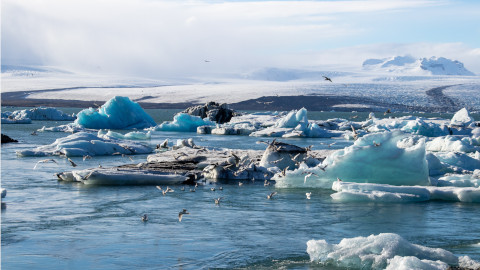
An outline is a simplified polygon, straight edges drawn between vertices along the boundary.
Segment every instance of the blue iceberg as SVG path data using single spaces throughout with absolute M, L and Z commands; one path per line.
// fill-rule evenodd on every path
M 152 127 L 156 125 L 155 121 L 144 111 L 138 103 L 133 102 L 127 97 L 116 96 L 108 101 L 102 106 L 98 110 L 91 108 L 83 110 L 77 114 L 77 119 L 74 123 L 85 128 L 100 129 L 142 129 Z
M 202 119 L 201 117 L 189 115 L 185 113 L 180 113 L 175 115 L 173 121 L 167 121 L 155 127 L 154 130 L 159 131 L 165 131 L 188 132 L 196 132 L 197 127 L 204 126 L 216 126 L 215 122 L 206 119 Z

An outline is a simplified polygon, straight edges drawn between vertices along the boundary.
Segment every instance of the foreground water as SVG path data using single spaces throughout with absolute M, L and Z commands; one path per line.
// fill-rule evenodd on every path
M 2 187 L 7 188 L 6 208 L 2 210 L 2 269 L 34 269 L 160 269 L 175 268 L 188 269 L 211 268 L 280 268 L 297 269 L 322 268 L 320 264 L 310 262 L 305 243 L 311 239 L 324 239 L 334 244 L 345 238 L 383 233 L 396 233 L 415 244 L 446 249 L 457 255 L 467 255 L 480 261 L 480 204 L 431 201 L 419 203 L 389 204 L 369 203 L 334 203 L 329 196 L 333 191 L 317 189 L 280 189 L 275 199 L 267 200 L 266 195 L 276 189 L 272 186 L 264 187 L 262 183 L 247 183 L 240 187 L 237 183 L 217 183 L 224 191 L 210 191 L 212 185 L 200 186 L 196 192 L 181 191 L 179 186 L 173 187 L 176 191 L 164 197 L 154 186 L 120 187 L 86 187 L 80 184 L 62 184 L 55 179 L 53 173 L 72 169 L 65 159 L 55 158 L 60 164 L 46 163 L 33 170 L 35 163 L 42 158 L 17 158 L 15 151 L 52 143 L 56 138 L 65 137 L 65 133 L 41 133 L 37 136 L 29 135 L 32 131 L 43 126 L 54 126 L 62 123 L 35 121 L 29 125 L 2 125 L 2 132 L 21 141 L 15 144 L 2 145 Z M 256 138 L 241 136 L 219 136 L 190 133 L 155 132 L 150 143 L 155 144 L 167 138 L 176 139 L 193 137 L 197 145 L 243 149 L 265 149 L 265 144 L 255 144 Z M 90 160 L 74 159 L 80 169 L 93 167 L 118 165 L 132 162 L 119 156 L 109 157 L 96 157 Z M 326 147 L 319 142 L 332 142 L 324 139 L 291 139 L 286 141 L 302 146 L 313 145 L 316 150 Z M 148 111 L 157 121 L 170 120 L 175 110 Z M 310 119 L 332 118 L 331 113 L 308 114 Z M 191 213 L 178 223 L 178 213 L 185 207 Z M 351 143 L 347 141 L 335 139 L 335 148 L 343 148 Z M 150 220 L 144 224 L 139 217 L 146 212 Z M 145 156 L 133 156 L 134 162 L 145 161 Z M 224 197 L 220 206 L 213 204 L 216 197 Z M 312 200 L 305 199 L 305 193 L 312 191 Z

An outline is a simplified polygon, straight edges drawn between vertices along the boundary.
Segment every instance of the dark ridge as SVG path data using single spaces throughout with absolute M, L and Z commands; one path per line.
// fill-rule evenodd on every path
M 6 135 L 5 136 L 2 132 L 1 137 L 1 141 L 2 145 L 4 143 L 19 142 L 17 140 L 13 139 L 10 137 Z

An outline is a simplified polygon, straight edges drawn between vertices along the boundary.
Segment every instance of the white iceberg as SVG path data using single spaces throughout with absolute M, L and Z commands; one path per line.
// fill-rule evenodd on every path
M 427 122 L 420 118 L 416 118 L 418 119 L 407 121 L 405 125 L 401 128 L 402 131 L 418 135 L 421 135 L 429 137 L 436 137 L 441 136 L 448 135 L 450 131 L 446 125 Z
M 2 112 L 1 115 L 1 123 L 4 124 L 29 124 L 33 121 L 29 118 L 24 117 L 21 115 L 12 115 L 12 112 Z
M 427 163 L 424 139 L 410 136 L 400 131 L 387 132 L 370 134 L 356 140 L 353 145 L 337 151 L 330 155 L 319 165 L 313 168 L 302 166 L 298 169 L 292 172 L 287 172 L 285 176 L 275 176 L 273 180 L 277 180 L 276 187 L 303 187 L 307 186 L 311 187 L 330 188 L 332 183 L 337 180 L 337 177 L 348 182 L 356 182 L 381 183 L 395 185 L 429 185 L 429 168 Z M 304 177 L 311 172 L 313 175 L 307 179 Z
M 39 107 L 37 108 L 27 109 L 14 111 L 11 115 L 15 118 L 28 118 L 32 120 L 41 120 L 46 121 L 44 120 L 57 121 L 72 121 L 76 119 L 74 114 L 70 115 L 62 112 L 62 111 L 55 108 L 49 107 Z
M 475 158 L 475 156 L 470 156 L 464 153 L 458 152 L 436 152 L 435 155 L 444 165 L 450 166 L 450 171 L 460 172 L 469 171 L 474 171 L 480 168 L 480 160 Z
M 457 111 L 453 117 L 452 118 L 450 124 L 453 126 L 466 127 L 473 123 L 474 123 L 474 121 L 473 117 L 470 116 L 469 113 L 466 108 L 462 108 L 461 110 Z
M 142 109 L 138 103 L 133 102 L 127 97 L 116 96 L 108 101 L 97 110 L 92 108 L 82 110 L 77 115 L 77 119 L 75 120 L 75 124 L 85 128 L 98 129 L 139 129 L 148 128 L 156 125 L 155 121 Z
M 330 244 L 324 240 L 311 240 L 307 242 L 307 252 L 310 256 L 310 260 L 339 267 L 353 269 L 393 269 L 392 267 L 399 264 L 402 259 L 397 257 L 414 257 L 421 261 L 422 265 L 427 264 L 433 267 L 450 265 L 457 266 L 461 260 L 449 251 L 439 248 L 431 248 L 410 243 L 397 234 L 391 233 L 382 233 L 378 235 L 371 235 L 367 237 L 344 238 L 337 244 Z
M 151 138 L 151 131 L 146 132 L 134 131 L 123 134 L 109 130 L 104 130 L 102 129 L 98 131 L 97 136 L 106 139 L 110 139 L 131 140 L 150 140 Z
M 124 166 L 122 167 L 89 169 L 77 171 L 72 171 L 73 181 L 77 181 L 87 185 L 171 185 L 180 184 L 189 179 L 185 175 L 168 172 L 163 172 L 151 170 L 145 170 L 133 167 L 128 167 Z M 66 181 L 71 180 L 67 177 L 65 177 Z
M 444 186 L 465 187 L 473 187 L 480 188 L 480 170 L 476 170 L 476 171 L 472 174 L 451 174 L 445 175 L 441 177 L 437 180 L 437 186 Z M 479 172 L 478 174 L 474 173 Z
M 173 121 L 167 121 L 149 130 L 162 131 L 166 131 L 189 132 L 195 132 L 199 126 L 214 126 L 217 124 L 207 119 L 203 119 L 197 116 L 193 116 L 185 113 L 180 113 L 175 115 Z
M 141 154 L 147 154 L 152 152 L 154 150 L 149 146 L 131 141 L 127 141 L 101 138 L 93 134 L 85 132 L 79 132 L 66 137 L 57 139 L 54 143 L 38 147 L 32 150 L 27 150 L 17 151 L 17 156 L 42 156 L 53 155 L 76 156 L 84 156 L 88 155 L 90 156 L 111 155 L 115 153 L 128 155 Z
M 480 189 L 471 187 L 459 187 L 409 186 L 395 186 L 383 184 L 355 183 L 341 181 L 333 182 L 332 189 L 338 192 L 331 195 L 334 200 L 344 202 L 385 202 L 394 203 L 413 202 L 435 200 L 465 202 L 476 203 L 480 202 Z
M 478 151 L 480 151 L 480 138 L 476 138 L 452 136 L 449 135 L 444 137 L 438 137 L 426 143 L 426 150 L 434 152 L 461 152 L 468 153 Z

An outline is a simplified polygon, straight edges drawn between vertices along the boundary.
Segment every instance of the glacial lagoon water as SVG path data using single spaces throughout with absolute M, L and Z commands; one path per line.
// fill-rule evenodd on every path
M 164 196 L 153 186 L 122 186 L 118 187 L 96 186 L 87 187 L 81 184 L 58 182 L 53 173 L 73 169 L 65 159 L 55 157 L 59 164 L 46 163 L 33 170 L 34 163 L 44 158 L 32 157 L 17 157 L 15 151 L 52 143 L 56 138 L 65 137 L 65 133 L 44 132 L 32 137 L 31 132 L 43 126 L 56 126 L 64 122 L 35 121 L 26 125 L 2 125 L 2 132 L 16 139 L 20 143 L 2 145 L 1 184 L 8 191 L 1 214 L 1 249 L 2 269 L 197 269 L 205 268 L 284 269 L 332 269 L 311 261 L 306 251 L 306 241 L 313 239 L 324 239 L 331 243 L 338 243 L 341 239 L 383 233 L 396 233 L 412 243 L 429 247 L 446 249 L 458 256 L 467 255 L 476 260 L 480 261 L 480 204 L 433 201 L 417 203 L 335 203 L 329 195 L 334 191 L 319 189 L 277 189 L 273 186 L 266 187 L 261 183 L 245 183 L 242 187 L 235 182 L 201 186 L 194 192 L 180 190 L 181 186 L 171 187 L 176 191 Z M 201 135 L 194 133 L 154 132 L 150 143 L 155 145 L 167 138 L 172 139 L 193 138 L 196 144 L 208 147 L 264 150 L 265 145 L 254 143 L 259 139 L 246 136 L 227 136 Z M 73 158 L 79 169 L 132 163 L 129 159 L 117 156 L 87 159 Z M 314 145 L 314 149 L 326 148 L 323 143 L 337 142 L 333 148 L 342 148 L 352 143 L 342 139 L 289 139 L 285 141 L 301 146 Z M 171 119 L 176 110 L 146 110 L 158 123 Z M 332 113 L 309 112 L 309 119 L 332 119 Z M 178 223 L 178 214 L 184 207 L 191 213 Z M 133 156 L 134 162 L 143 162 L 146 155 Z M 273 190 L 279 193 L 270 201 L 265 197 Z M 216 197 L 224 197 L 220 205 L 213 203 Z M 140 218 L 146 212 L 150 221 L 142 222 Z M 305 192 L 312 192 L 311 200 L 306 199 Z M 74 112 L 78 109 L 61 109 L 65 112 Z M 365 118 L 367 114 L 358 113 L 359 118 Z M 214 192 L 209 188 L 217 186 Z

